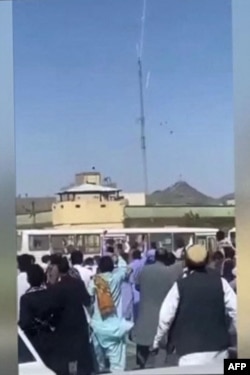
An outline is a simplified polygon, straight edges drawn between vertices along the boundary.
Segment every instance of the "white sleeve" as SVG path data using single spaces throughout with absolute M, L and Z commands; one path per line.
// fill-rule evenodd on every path
M 158 347 L 160 342 L 165 335 L 167 335 L 171 325 L 175 317 L 178 307 L 180 298 L 177 283 L 175 283 L 165 298 L 162 304 L 159 315 L 159 319 L 157 331 L 155 338 L 154 337 L 153 347 L 156 348 Z
M 234 291 L 227 281 L 223 278 L 222 279 L 222 283 L 224 294 L 224 301 L 226 312 L 231 319 L 234 328 L 236 328 L 237 310 L 237 299 L 236 295 Z

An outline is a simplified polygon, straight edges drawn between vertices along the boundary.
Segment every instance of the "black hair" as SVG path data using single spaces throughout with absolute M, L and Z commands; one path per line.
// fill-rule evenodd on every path
M 115 242 L 113 238 L 110 238 L 106 240 L 106 245 L 109 246 L 113 247 L 114 246 L 114 242 Z
M 62 257 L 59 263 L 58 264 L 58 269 L 60 274 L 62 275 L 66 275 L 69 271 L 70 269 L 68 259 L 66 257 Z
M 45 281 L 45 274 L 42 268 L 38 264 L 34 264 L 30 266 L 27 272 L 27 278 L 29 283 L 31 287 L 40 287 Z
M 166 263 L 164 263 L 168 266 L 169 266 L 174 264 L 176 259 L 173 253 L 167 252 L 166 261 Z
M 82 265 L 83 263 L 83 256 L 82 252 L 78 251 L 79 250 L 74 250 L 71 254 L 71 261 L 72 265 Z
M 225 259 L 234 259 L 235 255 L 235 250 L 230 246 L 224 246 L 223 248 L 225 256 Z
M 34 256 L 30 254 L 29 253 L 30 260 L 32 265 L 36 263 L 36 261 L 35 256 Z
M 54 253 L 56 254 L 52 254 L 50 257 L 50 263 L 53 265 L 58 265 L 60 262 L 62 258 L 62 255 L 58 253 Z
M 20 271 L 21 272 L 27 272 L 31 265 L 33 265 L 33 262 L 31 256 L 28 254 L 23 254 L 17 257 L 18 268 Z
M 94 266 L 94 259 L 91 257 L 89 257 L 84 260 L 84 265 L 89 266 Z
M 132 259 L 136 260 L 137 259 L 141 259 L 141 251 L 137 249 L 133 251 L 132 254 Z
M 221 230 L 219 230 L 216 234 L 216 238 L 218 242 L 219 242 L 225 239 L 225 232 Z
M 167 260 L 167 250 L 163 248 L 159 248 L 161 249 L 157 249 L 155 253 L 155 260 L 160 262 L 166 264 Z
M 42 255 L 41 261 L 42 259 L 42 263 L 47 264 L 48 264 L 51 258 L 50 255 L 44 255 L 43 257 Z
M 114 269 L 114 263 L 111 257 L 109 256 L 104 256 L 100 258 L 98 269 L 100 273 L 112 272 Z
M 106 250 L 107 254 L 108 253 L 114 254 L 114 250 L 113 246 L 108 246 Z
M 224 258 L 224 256 L 222 252 L 220 251 L 215 251 L 212 255 L 212 261 L 222 261 Z
M 151 249 L 156 250 L 157 250 L 157 243 L 155 242 L 151 242 Z

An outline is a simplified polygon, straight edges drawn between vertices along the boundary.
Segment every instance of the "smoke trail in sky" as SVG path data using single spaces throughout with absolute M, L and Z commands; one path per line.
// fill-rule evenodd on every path
M 141 35 L 139 49 L 139 56 L 140 60 L 142 58 L 144 43 L 145 24 L 146 16 L 147 0 L 143 0 L 143 6 L 141 22 Z

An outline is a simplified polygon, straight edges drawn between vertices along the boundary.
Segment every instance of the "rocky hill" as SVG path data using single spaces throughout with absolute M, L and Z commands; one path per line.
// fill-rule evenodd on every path
M 208 206 L 224 204 L 224 202 L 232 196 L 232 194 L 228 194 L 228 195 L 221 198 L 216 198 L 208 196 L 202 193 L 184 181 L 179 181 L 173 185 L 163 190 L 158 190 L 147 196 L 147 204 L 152 205 L 193 205 L 197 206 L 201 205 L 203 206 L 207 205 Z

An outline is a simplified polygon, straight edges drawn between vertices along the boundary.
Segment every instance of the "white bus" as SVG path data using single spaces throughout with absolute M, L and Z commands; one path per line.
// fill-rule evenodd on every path
M 161 228 L 129 228 L 102 230 L 103 229 L 60 229 L 22 230 L 17 232 L 17 247 L 18 255 L 26 253 L 34 255 L 39 264 L 43 256 L 58 252 L 67 254 L 70 250 L 70 246 L 82 250 L 85 256 L 91 256 L 100 255 L 108 238 L 114 241 L 123 241 L 127 244 L 133 245 L 136 242 L 148 247 L 153 241 L 159 246 L 165 247 L 169 252 L 176 250 L 178 239 L 182 238 L 186 245 L 193 243 L 198 243 L 206 246 L 210 251 L 216 249 L 216 234 L 219 229 L 209 228 L 171 227 L 165 227 Z

